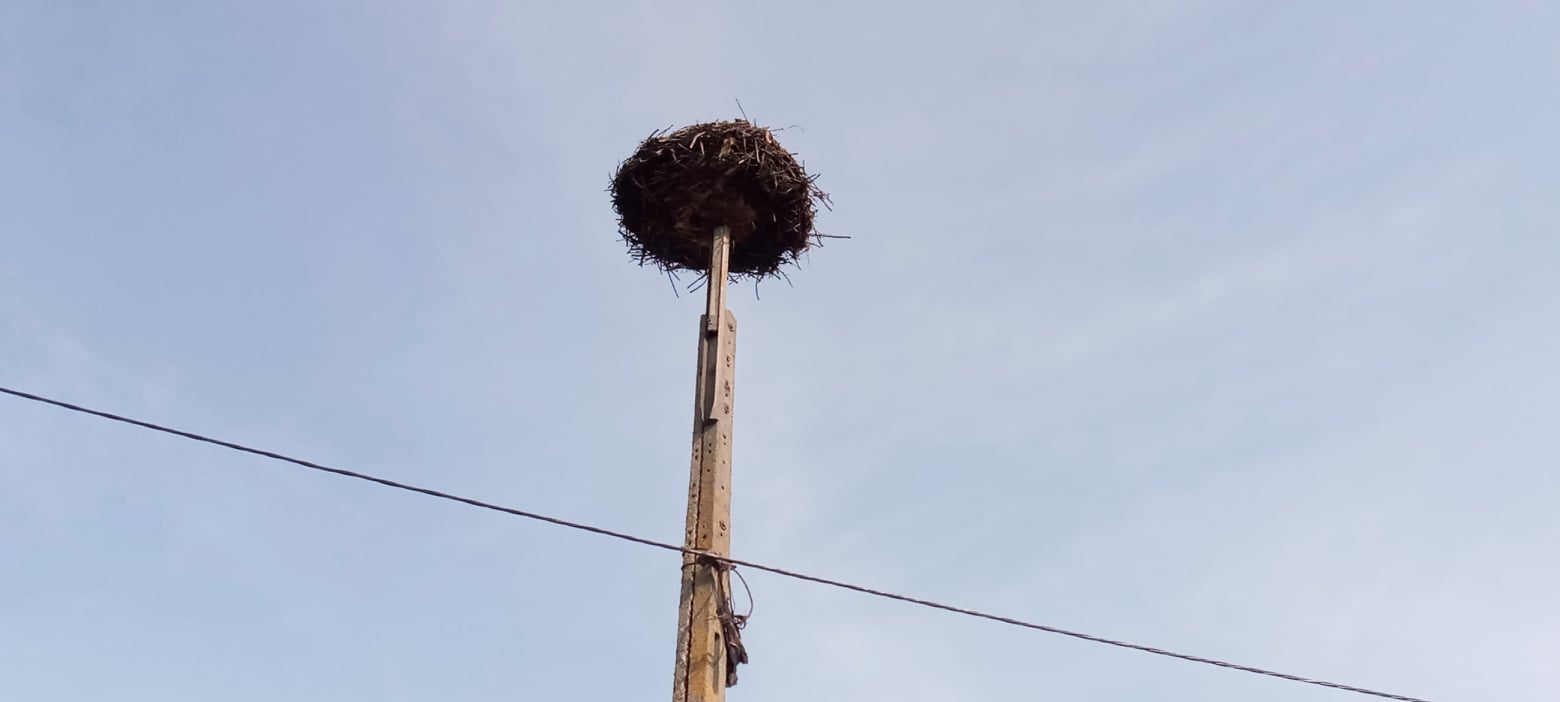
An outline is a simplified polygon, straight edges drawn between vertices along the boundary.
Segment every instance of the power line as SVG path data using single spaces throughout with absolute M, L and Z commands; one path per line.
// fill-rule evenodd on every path
M 321 471 L 490 510 L 669 551 L 688 554 L 795 579 L 1015 626 L 1197 663 L 1402 702 L 1430 702 L 1425 699 L 1389 693 L 1192 655 L 1073 631 L 899 594 L 697 550 L 616 531 L 522 510 L 314 462 L 74 404 L 1 386 L 0 393 L 76 412 Z

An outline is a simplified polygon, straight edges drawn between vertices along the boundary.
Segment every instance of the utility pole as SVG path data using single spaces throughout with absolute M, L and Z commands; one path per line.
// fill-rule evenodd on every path
M 736 320 L 726 306 L 728 280 L 733 276 L 759 278 L 784 275 L 780 268 L 797 260 L 820 235 L 814 227 L 815 203 L 829 204 L 829 198 L 769 130 L 743 119 L 702 123 L 653 133 L 619 167 L 610 187 L 620 233 L 631 255 L 642 265 L 652 264 L 668 275 L 685 270 L 704 271 L 707 299 L 700 321 L 690 475 L 678 616 L 673 702 L 724 702 L 725 689 L 737 683 L 736 668 L 748 660 L 739 634 L 748 617 L 732 612 L 730 546 L 732 434 Z
M 713 229 L 707 281 L 707 306 L 700 323 L 690 483 L 684 546 L 706 553 L 727 557 L 730 551 L 730 501 L 733 395 L 736 321 L 725 305 L 731 243 L 730 227 L 721 224 Z M 728 646 L 734 631 L 729 628 L 729 573 L 722 562 L 686 552 L 683 557 L 673 702 L 723 702 L 728 681 Z

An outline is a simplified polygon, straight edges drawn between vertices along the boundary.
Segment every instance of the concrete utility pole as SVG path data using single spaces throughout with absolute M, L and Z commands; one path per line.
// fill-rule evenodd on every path
M 689 496 L 684 544 L 689 548 L 726 557 L 730 550 L 730 501 L 733 395 L 736 321 L 725 305 L 731 243 L 730 227 L 723 225 L 714 228 L 707 282 L 707 310 L 701 317 Z M 722 564 L 707 558 L 685 553 L 683 558 L 674 693 L 673 702 L 723 702 L 728 681 L 728 647 L 727 634 L 729 574 Z

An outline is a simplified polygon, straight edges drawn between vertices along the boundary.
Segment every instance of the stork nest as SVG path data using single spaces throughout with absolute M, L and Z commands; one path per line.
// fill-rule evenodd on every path
M 771 130 L 740 120 L 696 124 L 674 131 L 662 130 L 648 136 L 633 155 L 621 164 L 610 189 L 623 240 L 640 264 L 652 263 L 667 273 L 681 270 L 708 271 L 714 227 L 728 225 L 733 240 L 729 263 L 731 276 L 759 278 L 779 274 L 782 266 L 792 262 L 821 236 L 814 228 L 815 201 L 828 205 L 828 196 L 815 185 L 796 158 L 779 144 Z

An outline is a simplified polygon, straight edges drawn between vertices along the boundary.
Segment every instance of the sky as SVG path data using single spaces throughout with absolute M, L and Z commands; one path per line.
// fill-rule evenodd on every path
M 1556 181 L 1560 5 L 1544 2 L 1090 2 L 878 3 L 227 1 L 134 3 L 9 0 L 0 4 L 0 384 L 443 490 L 675 543 L 681 536 L 700 298 L 628 259 L 604 189 L 618 163 L 657 128 L 742 116 L 775 128 L 836 203 L 818 222 L 831 239 L 782 280 L 732 289 L 738 336 L 733 537 L 737 557 L 1113 638 L 1443 702 L 1560 698 L 1560 509 L 1560 324 Z M 390 700 L 666 699 L 670 695 L 679 563 L 676 555 L 360 483 L 0 396 L 0 698 L 11 700 Z M 1331 702 L 1365 697 L 1127 651 L 749 572 L 755 605 L 736 702 L 806 699 L 925 701 L 1015 699 Z

